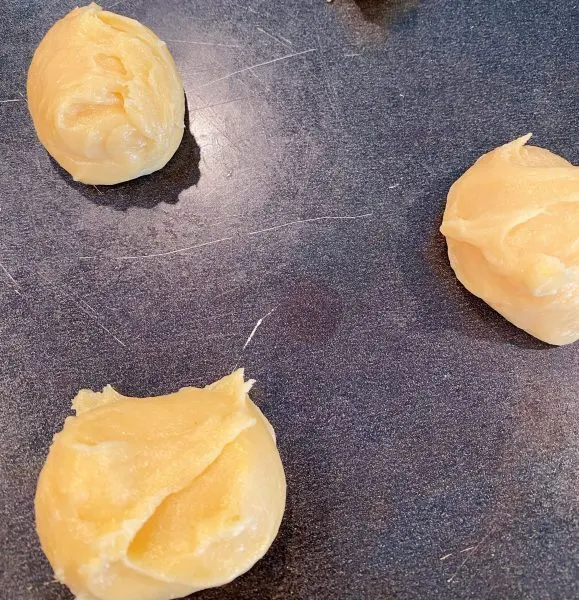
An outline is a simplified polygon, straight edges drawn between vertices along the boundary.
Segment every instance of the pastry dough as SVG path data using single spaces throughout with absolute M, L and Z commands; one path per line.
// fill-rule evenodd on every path
M 172 57 L 165 44 L 151 30 L 134 20 L 103 10 L 94 3 L 88 6 L 74 9 L 49 30 L 36 50 L 28 74 L 27 89 L 28 105 L 39 139 L 54 159 L 78 181 L 90 184 L 114 184 L 148 174 L 163 167 L 177 150 L 184 132 L 184 90 Z
M 78 416 L 67 418 L 62 431 L 56 435 L 39 478 L 35 502 L 37 530 L 43 548 L 60 582 L 67 584 L 79 600 L 166 600 L 227 583 L 250 568 L 268 549 L 277 533 L 285 507 L 286 482 L 272 427 L 247 395 L 253 382 L 244 382 L 243 371 L 239 370 L 204 389 L 188 387 L 167 396 L 147 398 L 125 398 L 108 385 L 100 394 L 83 389 L 72 402 Z
M 579 168 L 545 149 L 525 145 L 530 138 L 529 134 L 483 155 L 450 189 L 441 230 L 447 239 L 450 262 L 458 278 L 467 289 L 484 300 L 511 322 L 543 341 L 557 345 L 572 343 L 579 338 Z

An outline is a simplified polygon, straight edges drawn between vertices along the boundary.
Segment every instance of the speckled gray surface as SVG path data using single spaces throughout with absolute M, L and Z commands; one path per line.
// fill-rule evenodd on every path
M 200 599 L 571 599 L 579 597 L 577 347 L 549 348 L 515 329 L 458 286 L 446 261 L 444 243 L 437 231 L 448 185 L 482 152 L 532 130 L 536 141 L 578 163 L 578 2 L 570 0 L 433 0 L 398 3 L 344 0 L 276 0 L 117 1 L 116 11 L 141 20 L 167 40 L 185 81 L 192 133 L 166 171 L 112 189 L 76 185 L 48 157 L 37 141 L 23 99 L 26 71 L 34 48 L 50 24 L 75 2 L 4 0 L 0 12 L 0 315 L 0 474 L 1 598 L 8 600 L 66 600 L 70 595 L 55 583 L 35 537 L 32 505 L 36 478 L 53 434 L 61 425 L 76 389 L 112 383 L 127 394 L 158 393 L 215 380 L 240 362 L 257 382 L 254 397 L 276 427 L 289 482 L 288 510 L 278 539 L 265 559 L 230 586 L 196 595 Z M 241 349 L 257 321 L 272 310 L 245 350 Z

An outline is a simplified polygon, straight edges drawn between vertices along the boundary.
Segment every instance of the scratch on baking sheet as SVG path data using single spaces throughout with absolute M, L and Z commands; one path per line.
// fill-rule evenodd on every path
M 229 73 L 223 76 L 216 79 L 210 81 L 200 86 L 202 88 L 206 87 L 220 81 L 225 80 L 234 76 L 248 71 L 257 68 L 276 63 L 281 61 L 288 60 L 292 58 L 314 52 L 318 49 L 312 48 L 303 51 L 286 55 L 261 63 L 242 68 L 242 69 Z
M 256 332 L 266 318 L 267 318 L 278 308 L 275 307 L 257 321 L 250 334 L 243 346 L 236 360 L 232 370 L 236 370 L 243 355 L 243 353 L 252 340 L 256 333 Z
M 394 189 L 398 187 L 399 187 L 400 184 L 398 183 L 394 183 L 396 184 L 393 184 L 389 186 L 388 185 L 388 189 Z
M 190 114 L 196 112 L 207 109 L 216 107 L 241 101 L 246 100 L 250 98 L 250 96 L 245 96 L 233 99 L 202 106 L 193 108 L 195 109 L 190 110 Z
M 253 118 L 258 121 L 261 127 L 261 133 L 269 148 L 271 153 L 272 149 L 272 142 L 271 137 L 268 133 L 268 128 L 265 122 L 263 111 L 256 109 L 253 99 L 255 96 L 251 95 L 248 100 L 249 107 L 250 107 Z M 261 83 L 267 90 L 268 86 L 262 81 Z M 246 81 L 241 80 L 244 85 L 248 85 L 244 82 Z M 250 72 L 255 76 L 254 70 Z M 259 93 L 255 95 L 259 98 Z
M 14 278 L 4 265 L 0 262 L 0 267 L 12 284 L 11 286 L 10 286 L 17 295 L 22 296 L 22 294 L 20 290 L 20 287 Z
M 256 93 L 255 93 L 251 86 L 242 78 L 238 82 L 247 90 L 247 94 L 246 98 L 251 109 L 251 112 L 254 117 L 257 116 L 257 118 L 262 124 L 264 128 L 264 136 L 270 145 L 271 145 L 269 138 L 266 133 L 266 130 L 262 113 L 259 110 L 256 115 L 256 113 L 252 98 L 260 96 Z M 224 68 L 224 66 L 214 55 L 211 60 L 222 68 Z M 259 78 L 260 83 L 266 90 L 271 91 L 269 87 Z M 257 78 L 257 77 L 254 71 L 250 69 L 249 73 L 250 72 L 253 77 Z
M 423 167 L 425 171 L 427 171 L 430 175 L 434 176 L 435 174 L 434 170 L 425 162 L 421 160 L 417 160 L 416 162 Z
M 347 58 L 352 57 L 356 57 L 361 56 L 361 53 L 348 53 L 343 55 L 345 56 L 343 57 Z
M 489 537 L 493 531 L 493 527 L 492 526 L 479 542 L 474 545 L 464 549 L 459 552 L 466 553 L 466 557 L 463 560 L 459 565 L 455 572 L 445 581 L 448 583 L 452 583 L 466 564 L 476 553 L 480 547 Z
M 249 73 L 259 81 L 265 86 L 267 87 L 265 83 L 263 81 L 262 77 L 259 76 L 253 69 L 249 69 Z
M 139 255 L 113 256 L 102 255 L 88 256 L 81 256 L 78 260 L 96 260 L 100 259 L 119 260 L 138 260 L 164 257 L 177 254 L 185 253 L 195 249 L 220 243 L 233 240 L 233 236 L 230 236 L 186 247 L 158 253 Z M 336 216 L 332 215 L 309 218 L 285 223 L 255 231 L 249 232 L 245 235 L 251 236 L 299 224 L 327 220 L 351 220 L 370 217 L 374 214 L 371 212 L 365 214 L 346 216 Z
M 166 39 L 165 42 L 174 43 L 179 43 L 195 45 L 199 45 L 217 47 L 240 48 L 240 46 L 236 44 L 228 44 L 212 42 L 206 42 L 193 40 L 171 39 Z
M 284 38 L 283 37 L 274 35 L 261 27 L 258 26 L 257 29 L 259 31 L 265 35 L 269 37 L 275 41 L 288 49 L 293 49 L 291 42 L 290 42 Z
M 442 561 L 446 560 L 453 555 L 453 553 L 449 553 L 441 557 L 440 558 L 439 560 Z
M 322 216 L 306 219 L 293 221 L 270 227 L 255 231 L 250 232 L 246 235 L 255 235 L 263 233 L 298 224 L 320 221 L 325 220 L 352 220 L 362 218 L 366 218 L 371 216 L 374 214 L 372 212 L 363 214 L 348 216 Z
M 200 118 L 205 119 L 207 123 L 221 135 L 221 137 L 228 141 L 231 146 L 241 153 L 243 149 L 236 142 L 232 140 L 222 128 L 218 127 L 215 120 L 206 115 L 200 115 Z M 212 140 L 218 144 L 220 138 L 217 136 L 212 136 Z M 201 98 L 199 94 L 193 93 L 197 98 Z M 194 114 L 198 111 L 193 110 L 190 114 Z
M 13 99 L 0 99 L 0 104 L 7 103 L 22 102 L 26 99 L 22 98 L 15 98 Z
M 105 8 L 105 10 L 110 10 L 122 4 L 124 4 L 128 2 L 130 0 L 118 0 L 118 1 L 112 4 Z
M 79 304 L 80 304 L 86 308 L 96 317 L 103 317 L 96 310 L 85 301 L 83 299 L 79 299 Z
M 249 68 L 249 72 L 260 84 L 268 93 L 272 93 L 272 88 L 266 83 L 262 77 L 261 77 L 255 72 L 253 68 Z M 261 113 L 261 111 L 258 115 L 259 120 L 263 125 L 263 117 Z M 245 85 L 247 85 L 242 80 L 241 82 Z M 254 113 L 255 115 L 255 110 Z
M 216 244 L 234 239 L 230 236 L 210 241 L 195 245 L 177 249 L 169 251 L 151 254 L 141 255 L 113 256 L 88 256 L 80 257 L 80 260 L 93 260 L 103 258 L 103 259 L 120 260 L 135 260 L 155 258 L 163 257 L 187 252 L 194 249 Z
M 233 5 L 238 7 L 239 8 L 247 11 L 259 16 L 259 14 L 256 10 L 251 7 L 247 5 L 242 5 L 235 2 L 233 2 Z
M 56 284 L 46 277 L 39 273 L 38 276 L 79 308 L 81 312 L 93 320 L 96 324 L 96 325 L 110 336 L 120 345 L 125 348 L 128 346 L 109 329 L 101 322 L 102 316 L 86 302 L 82 299 L 78 300 L 64 288 L 59 288 Z
M 271 310 L 270 310 L 267 314 L 260 318 L 256 323 L 248 338 L 243 346 L 242 351 L 243 352 L 247 347 L 252 340 L 256 332 L 261 325 L 264 320 L 265 319 L 271 315 L 276 309 L 275 308 Z
M 280 40 L 288 44 L 289 47 L 293 47 L 293 43 L 288 39 L 282 36 L 278 33 L 277 36 Z
M 98 194 L 103 195 L 105 194 L 95 185 L 93 185 L 94 189 L 96 190 Z
M 125 343 L 120 339 L 110 330 L 101 322 L 98 316 L 92 314 L 83 308 L 81 304 L 77 303 L 77 305 L 87 316 L 91 317 L 100 328 L 107 333 L 120 345 L 125 348 L 127 347 Z M 92 311 L 95 312 L 94 309 L 91 308 Z
M 329 75 L 326 63 L 322 52 L 321 51 L 321 41 L 318 35 L 316 36 L 318 43 L 318 48 L 320 51 L 320 63 L 326 85 L 325 87 L 329 102 L 336 117 L 339 123 L 342 124 L 342 119 L 339 108 L 339 102 L 338 95 Z

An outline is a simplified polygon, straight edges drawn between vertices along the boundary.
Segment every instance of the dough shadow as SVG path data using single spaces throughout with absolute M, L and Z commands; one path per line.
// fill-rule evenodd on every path
M 390 25 L 406 12 L 419 6 L 421 0 L 354 0 L 364 19 L 374 24 Z
M 407 291 L 410 295 L 416 323 L 422 328 L 430 331 L 453 330 L 462 332 L 473 338 L 502 342 L 526 349 L 545 351 L 553 348 L 513 325 L 482 300 L 469 292 L 457 279 L 449 263 L 445 238 L 439 231 L 448 190 L 456 178 L 436 183 L 431 192 L 416 201 L 407 212 L 407 235 L 397 241 L 396 261 Z
M 71 177 L 53 158 L 49 156 L 55 170 L 69 186 L 82 194 L 85 198 L 98 205 L 110 207 L 116 210 L 124 211 L 132 207 L 151 209 L 163 202 L 169 204 L 176 204 L 179 200 L 180 193 L 198 183 L 200 178 L 199 164 L 201 155 L 199 146 L 190 130 L 190 120 L 187 99 L 185 95 L 185 125 L 183 138 L 179 147 L 174 155 L 165 167 L 149 175 L 111 186 L 96 186 L 84 184 L 74 181 Z

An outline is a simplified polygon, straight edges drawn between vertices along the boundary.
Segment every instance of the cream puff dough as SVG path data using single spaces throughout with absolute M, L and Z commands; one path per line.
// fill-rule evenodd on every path
M 27 91 L 28 105 L 38 137 L 52 157 L 78 181 L 89 184 L 115 184 L 151 173 L 163 167 L 177 150 L 184 132 L 184 90 L 173 59 L 165 44 L 151 30 L 134 20 L 103 10 L 93 3 L 85 7 L 74 9 L 48 31 L 35 52 L 28 72 Z
M 162 397 L 136 398 L 122 396 L 109 386 L 99 393 L 82 389 L 72 403 L 77 415 L 66 419 L 62 431 L 55 436 L 39 478 L 35 502 L 37 533 L 58 580 L 67 585 L 79 600 L 166 600 L 227 583 L 247 570 L 266 553 L 278 531 L 285 507 L 286 482 L 272 427 L 247 394 L 253 382 L 245 382 L 241 369 L 203 389 L 190 387 Z
M 441 230 L 447 239 L 449 259 L 457 277 L 469 291 L 481 298 L 512 323 L 541 340 L 554 345 L 569 344 L 579 339 L 579 167 L 545 149 L 527 145 L 530 133 L 484 155 L 454 183 L 449 192 Z

